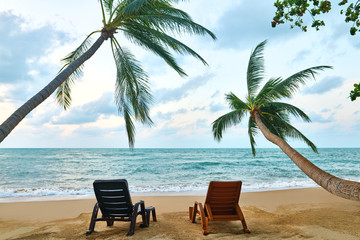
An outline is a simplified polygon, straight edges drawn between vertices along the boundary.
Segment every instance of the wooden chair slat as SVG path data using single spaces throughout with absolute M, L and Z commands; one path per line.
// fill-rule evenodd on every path
M 204 209 L 201 203 L 195 201 L 194 207 L 189 207 L 189 218 L 194 224 L 195 220 L 196 214 L 199 213 L 201 217 L 201 221 L 202 229 L 204 235 L 208 234 L 208 221 L 231 221 L 240 220 L 243 226 L 244 232 L 248 233 L 250 232 L 247 228 L 246 222 L 240 207 L 238 203 L 239 203 L 242 181 L 221 182 L 217 182 L 213 181 L 209 183 L 208 191 L 205 200 Z

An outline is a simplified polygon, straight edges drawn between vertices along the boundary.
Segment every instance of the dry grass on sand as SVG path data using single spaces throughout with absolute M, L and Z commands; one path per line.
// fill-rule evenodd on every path
M 257 207 L 249 206 L 243 208 L 251 234 L 246 234 L 242 232 L 242 226 L 240 222 L 210 222 L 209 227 L 210 234 L 204 237 L 201 233 L 200 221 L 198 220 L 196 224 L 192 224 L 188 219 L 187 212 L 163 213 L 158 216 L 158 222 L 151 222 L 150 228 L 140 228 L 137 223 L 135 234 L 131 237 L 125 237 L 130 223 L 116 222 L 113 227 L 107 227 L 105 222 L 98 222 L 96 226 L 96 231 L 89 236 L 85 236 L 91 214 L 86 212 L 75 218 L 60 220 L 40 222 L 13 221 L 5 222 L 0 222 L 0 239 L 96 239 L 171 239 L 270 239 L 341 239 L 343 240 L 360 239 L 360 208 L 351 210 L 341 204 L 314 204 L 312 205 L 289 205 L 280 207 L 273 211 L 265 210 Z

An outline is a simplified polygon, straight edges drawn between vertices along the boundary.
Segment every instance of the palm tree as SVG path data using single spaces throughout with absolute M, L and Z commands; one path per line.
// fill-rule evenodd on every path
M 215 36 L 211 31 L 192 21 L 191 17 L 185 12 L 172 6 L 172 3 L 176 3 L 180 0 L 123 0 L 119 1 L 109 0 L 99 0 L 103 18 L 103 28 L 88 35 L 78 48 L 62 59 L 64 64 L 56 77 L 45 87 L 19 108 L 5 121 L 0 126 L 0 143 L 4 140 L 8 135 L 20 122 L 29 113 L 45 100 L 57 89 L 56 96 L 57 101 L 65 110 L 71 105 L 71 85 L 80 76 L 84 62 L 90 58 L 106 40 L 110 39 L 111 47 L 115 62 L 117 71 L 115 95 L 116 102 L 119 112 L 124 118 L 130 147 L 134 147 L 135 128 L 133 119 L 147 125 L 152 125 L 152 121 L 149 115 L 149 111 L 152 101 L 152 97 L 149 86 L 148 76 L 132 53 L 115 38 L 116 33 L 121 32 L 133 43 L 142 47 L 158 55 L 172 68 L 182 76 L 186 76 L 185 72 L 177 63 L 170 51 L 182 54 L 188 54 L 196 58 L 206 65 L 206 61 L 192 49 L 175 38 L 173 34 L 181 34 L 185 33 L 199 35 L 209 35 L 215 40 Z M 101 34 L 93 44 L 90 37 L 96 34 Z
M 307 122 L 311 121 L 309 117 L 300 109 L 290 104 L 278 101 L 284 98 L 291 98 L 298 88 L 308 80 L 314 78 L 319 71 L 330 68 L 329 66 L 317 66 L 303 70 L 285 79 L 280 78 L 272 78 L 266 82 L 260 91 L 258 91 L 260 84 L 263 79 L 264 69 L 263 52 L 266 42 L 266 40 L 257 46 L 252 52 L 250 58 L 247 71 L 247 92 L 246 101 L 241 100 L 233 93 L 226 94 L 226 99 L 232 111 L 220 117 L 213 122 L 212 130 L 214 138 L 219 141 L 222 139 L 223 132 L 228 128 L 241 122 L 246 115 L 249 114 L 248 127 L 248 132 L 253 155 L 255 156 L 255 136 L 259 129 L 266 139 L 278 146 L 305 174 L 326 190 L 335 195 L 348 199 L 360 201 L 360 183 L 341 179 L 326 172 L 316 166 L 290 146 L 286 141 L 287 137 L 302 140 L 317 153 L 317 147 L 289 122 L 291 115 Z

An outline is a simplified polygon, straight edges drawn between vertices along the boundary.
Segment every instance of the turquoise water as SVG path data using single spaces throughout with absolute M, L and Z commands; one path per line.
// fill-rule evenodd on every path
M 0 149 L 0 198 L 63 195 L 81 195 L 92 194 L 92 182 L 97 179 L 111 179 L 124 178 L 128 180 L 130 189 L 133 193 L 163 193 L 202 191 L 206 190 L 209 180 L 243 180 L 243 191 L 252 191 L 312 187 L 317 186 L 306 175 L 302 173 L 292 161 L 279 149 L 258 149 L 256 159 L 252 155 L 250 149 L 136 149 L 132 151 L 128 149 Z M 298 150 L 319 167 L 339 177 L 360 182 L 360 149 L 319 149 L 319 154 L 315 154 L 309 149 L 300 149 Z

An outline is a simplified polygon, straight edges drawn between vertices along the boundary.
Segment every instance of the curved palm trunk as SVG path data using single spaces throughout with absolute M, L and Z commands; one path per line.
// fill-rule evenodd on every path
M 73 62 L 53 79 L 50 83 L 30 99 L 19 108 L 5 121 L 0 125 L 0 142 L 2 142 L 9 134 L 20 122 L 29 113 L 39 105 L 51 95 L 71 74 L 80 66 L 93 55 L 107 38 L 106 34 L 104 32 L 97 40 L 86 52 Z
M 360 183 L 352 181 L 342 179 L 334 176 L 324 171 L 316 166 L 311 162 L 299 153 L 289 145 L 282 139 L 275 135 L 270 132 L 262 122 L 259 113 L 255 111 L 253 117 L 254 115 L 254 120 L 267 140 L 268 140 L 281 148 L 281 149 L 302 171 L 309 177 L 326 190 L 335 195 L 343 198 L 352 200 L 356 201 L 360 201 Z

